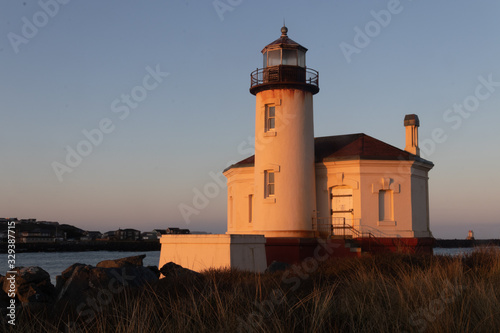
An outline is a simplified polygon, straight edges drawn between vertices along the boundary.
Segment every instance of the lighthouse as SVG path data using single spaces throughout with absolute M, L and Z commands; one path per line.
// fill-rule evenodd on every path
M 305 65 L 307 49 L 288 37 L 288 29 L 283 25 L 280 37 L 263 48 L 263 66 L 250 73 L 250 93 L 255 96 L 255 154 L 229 166 L 222 173 L 227 179 L 227 232 L 223 234 L 199 235 L 164 235 L 161 239 L 160 267 L 170 261 L 198 271 L 210 268 L 232 267 L 244 270 L 263 272 L 274 260 L 294 264 L 311 257 L 320 257 L 359 256 L 363 252 L 405 251 L 431 254 L 434 241 L 430 228 L 428 175 L 434 164 L 420 156 L 418 138 L 419 117 L 414 114 L 405 115 L 406 142 L 403 150 L 363 133 L 335 135 L 315 138 L 313 124 L 313 96 L 319 92 L 319 73 Z
M 307 49 L 289 38 L 287 26 L 282 26 L 281 36 L 263 48 L 263 68 L 257 69 L 251 73 L 251 82 L 250 93 L 256 96 L 255 123 L 255 145 L 254 194 L 253 198 L 254 216 L 253 232 L 270 237 L 313 237 L 312 220 L 315 215 L 316 207 L 313 107 L 313 95 L 319 92 L 319 72 L 306 67 L 306 55 Z

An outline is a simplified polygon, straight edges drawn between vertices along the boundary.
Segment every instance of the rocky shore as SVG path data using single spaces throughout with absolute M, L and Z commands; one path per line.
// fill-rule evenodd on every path
M 168 263 L 160 269 L 155 266 L 143 266 L 143 260 L 147 255 L 141 255 L 113 260 L 105 260 L 100 262 L 95 266 L 76 263 L 66 269 L 56 277 L 56 286 L 51 283 L 50 275 L 43 268 L 34 266 L 28 267 L 18 267 L 14 269 L 15 274 L 0 275 L 0 311 L 4 317 L 8 314 L 12 298 L 8 296 L 15 289 L 15 313 L 26 309 L 38 311 L 55 312 L 67 311 L 76 313 L 85 320 L 93 317 L 95 312 L 108 305 L 116 295 L 127 289 L 139 289 L 144 288 L 158 281 L 162 273 L 165 277 L 182 275 L 197 276 L 197 273 L 172 263 Z

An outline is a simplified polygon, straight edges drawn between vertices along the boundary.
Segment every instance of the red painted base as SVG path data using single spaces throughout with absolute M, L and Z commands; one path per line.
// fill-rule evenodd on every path
M 432 254 L 432 250 L 434 242 L 434 238 L 359 238 L 351 240 L 337 239 L 301 238 L 266 238 L 266 253 L 267 265 L 269 265 L 274 261 L 284 262 L 290 264 L 294 264 L 299 263 L 307 258 L 314 258 L 318 260 L 322 260 L 333 257 L 354 257 L 361 256 L 362 253 L 374 253 L 400 252 L 420 254 Z
M 307 238 L 266 238 L 266 252 L 267 264 L 269 265 L 274 261 L 284 262 L 290 264 L 299 263 L 307 258 L 311 257 L 320 260 L 320 259 L 324 260 L 330 257 L 352 257 L 359 256 L 361 252 L 352 252 L 350 248 L 346 246 L 346 242 L 342 239 L 329 239 Z
M 433 246 L 436 239 L 429 237 L 425 238 L 358 238 L 354 240 L 361 246 L 363 252 L 375 253 L 394 252 L 399 252 L 417 254 L 424 254 L 429 255 L 433 254 Z

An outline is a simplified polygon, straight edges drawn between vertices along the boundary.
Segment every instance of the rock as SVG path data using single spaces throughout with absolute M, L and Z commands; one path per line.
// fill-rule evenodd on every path
M 133 266 L 126 264 L 122 267 L 95 267 L 88 265 L 78 264 L 74 264 L 61 273 L 56 279 L 56 292 L 58 305 L 63 306 L 67 305 L 83 308 L 91 304 L 93 308 L 98 308 L 109 304 L 114 296 L 122 292 L 125 288 L 132 287 L 140 287 L 158 280 L 158 278 L 152 270 L 143 266 Z
M 49 303 L 53 301 L 55 294 L 55 289 L 50 280 L 50 276 L 46 271 L 39 267 L 35 266 L 28 267 L 16 267 L 13 271 L 18 272 L 15 278 L 16 294 L 17 299 L 24 305 L 31 303 Z M 11 284 L 10 280 L 6 277 L 3 277 L 3 291 L 8 294 Z
M 99 262 L 95 267 L 112 268 L 130 267 L 143 266 L 143 259 L 147 256 L 145 255 L 137 255 L 139 256 L 134 256 L 113 260 L 106 260 Z
M 172 262 L 168 262 L 170 263 L 166 263 L 160 270 L 160 273 L 165 277 L 198 277 L 202 275 L 199 273 L 183 267 Z
M 291 267 L 290 266 L 288 263 L 273 261 L 265 271 L 267 273 L 273 273 L 279 271 L 284 271 Z
M 151 270 L 155 275 L 156 276 L 158 277 L 156 278 L 160 278 L 160 272 L 157 266 L 147 266 L 147 268 Z

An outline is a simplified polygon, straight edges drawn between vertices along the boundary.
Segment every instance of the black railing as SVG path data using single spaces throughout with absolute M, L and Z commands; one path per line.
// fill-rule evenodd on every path
M 361 231 L 356 227 L 348 223 L 345 218 L 313 218 L 312 225 L 312 229 L 319 232 L 320 234 L 327 235 L 330 237 L 335 236 L 339 236 L 343 238 L 368 238 L 373 239 L 378 238 L 372 232 L 368 231 Z
M 313 69 L 295 66 L 278 65 L 280 66 L 274 66 L 257 69 L 251 73 L 251 88 L 264 84 L 283 83 L 308 84 L 319 88 L 319 72 Z

